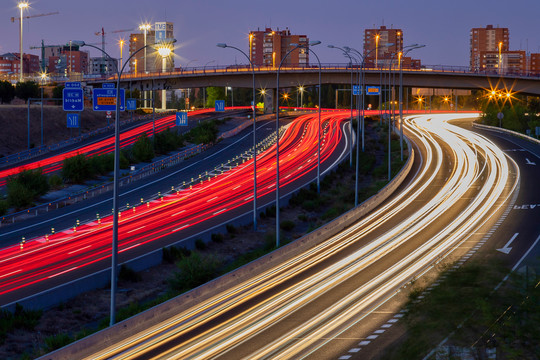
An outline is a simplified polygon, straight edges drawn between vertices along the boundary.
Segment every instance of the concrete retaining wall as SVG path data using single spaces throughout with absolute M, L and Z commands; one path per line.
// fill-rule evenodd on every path
M 359 220 L 387 199 L 402 183 L 409 173 L 414 161 L 414 154 L 410 142 L 406 139 L 410 155 L 406 164 L 394 179 L 378 193 L 348 212 L 297 240 L 235 270 L 168 301 L 145 311 L 140 314 L 42 357 L 39 359 L 62 359 L 69 360 L 87 357 L 98 350 L 118 343 L 123 339 L 136 334 L 148 328 L 173 317 L 179 313 L 194 306 L 251 278 L 256 274 L 261 273 L 275 266 L 284 260 L 295 256 L 337 234 Z

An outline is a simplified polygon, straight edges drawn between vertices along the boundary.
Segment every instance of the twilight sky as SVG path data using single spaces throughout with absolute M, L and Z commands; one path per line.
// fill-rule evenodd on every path
M 377 28 L 381 25 L 402 29 L 404 33 L 404 45 L 419 43 L 427 46 L 410 53 L 414 58 L 420 58 L 425 65 L 469 65 L 469 30 L 474 27 L 484 27 L 489 24 L 510 28 L 510 49 L 540 52 L 540 0 L 447 0 L 370 0 L 219 0 L 89 0 L 30 0 L 30 7 L 23 15 L 34 15 L 58 11 L 57 15 L 25 19 L 23 33 L 24 51 L 39 55 L 40 50 L 29 50 L 29 46 L 38 46 L 43 38 L 46 44 L 60 45 L 73 40 L 83 40 L 89 43 L 101 43 L 101 37 L 93 34 L 103 28 L 107 31 L 135 28 L 142 22 L 170 21 L 174 23 L 174 31 L 177 43 L 175 64 L 185 66 L 224 65 L 246 62 L 242 55 L 231 49 L 221 49 L 214 45 L 219 42 L 225 42 L 248 52 L 247 34 L 253 29 L 269 27 L 282 29 L 288 26 L 293 34 L 305 34 L 312 40 L 319 40 L 323 43 L 313 48 L 323 63 L 347 62 L 338 50 L 326 48 L 328 44 L 351 47 L 361 50 L 364 28 Z M 19 34 L 18 19 L 13 24 L 9 18 L 20 16 L 16 0 L 0 0 L 0 53 L 19 51 Z M 119 57 L 118 39 L 128 39 L 129 32 L 109 34 L 106 38 L 106 50 L 114 57 Z M 90 50 L 91 56 L 100 56 L 95 50 Z M 124 59 L 128 50 L 124 46 Z

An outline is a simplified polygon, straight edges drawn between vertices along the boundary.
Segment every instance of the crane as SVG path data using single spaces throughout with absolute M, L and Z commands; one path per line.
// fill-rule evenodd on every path
M 105 32 L 103 26 L 100 31 L 93 33 L 97 36 L 101 35 L 102 39 L 102 49 L 103 53 L 102 54 L 101 69 L 101 73 L 104 73 L 105 63 L 105 35 L 108 34 L 126 32 L 132 31 L 135 29 L 129 29 L 117 30 Z
M 57 11 L 55 12 L 48 13 L 33 15 L 23 16 L 23 19 L 27 19 L 31 18 L 40 17 L 46 16 L 59 14 L 59 12 Z M 20 21 L 20 17 L 11 17 L 11 22 L 15 22 L 13 21 L 18 20 Z

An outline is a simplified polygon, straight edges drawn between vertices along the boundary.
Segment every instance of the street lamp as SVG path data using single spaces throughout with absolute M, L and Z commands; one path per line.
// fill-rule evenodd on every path
M 252 98 L 253 102 L 252 106 L 253 112 L 253 148 L 254 153 L 253 158 L 254 168 L 253 173 L 254 171 L 254 184 L 253 207 L 253 217 L 254 229 L 257 230 L 257 169 L 256 164 L 257 154 L 256 131 L 256 111 L 255 76 L 255 72 L 253 63 L 250 57 L 245 52 L 238 48 L 233 46 L 228 45 L 225 43 L 218 43 L 217 46 L 221 48 L 231 48 L 236 50 L 243 54 L 247 59 L 251 65 L 252 73 Z M 261 94 L 265 94 L 265 90 L 261 90 Z M 279 227 L 277 231 L 279 232 Z M 251 41 L 251 35 L 250 38 Z
M 19 79 L 21 83 L 23 80 L 23 10 L 29 7 L 29 3 L 27 2 L 19 2 L 18 6 L 20 10 L 20 58 Z
M 503 43 L 501 40 L 498 44 L 498 62 L 499 74 L 502 74 L 502 49 Z
M 46 72 L 42 72 L 40 73 L 41 91 L 41 146 L 45 145 L 44 144 L 43 127 L 43 102 L 44 94 L 43 83 L 46 79 L 47 78 L 47 74 Z
M 115 125 L 114 169 L 113 192 L 113 231 L 112 248 L 111 271 L 111 292 L 110 325 L 112 326 L 115 322 L 116 292 L 117 288 L 118 248 L 118 223 L 119 213 L 118 209 L 119 197 L 119 179 L 120 171 L 119 167 L 120 163 L 120 121 L 119 117 L 120 113 L 120 80 L 126 65 L 139 51 L 146 50 L 147 45 L 135 51 L 120 68 L 116 64 L 111 56 L 102 49 L 91 44 L 87 44 L 83 41 L 76 41 L 75 43 L 81 47 L 87 46 L 99 50 L 115 64 L 117 76 L 117 82 L 116 87 L 117 91 L 116 98 Z M 172 44 L 177 41 L 174 38 L 169 41 Z
M 166 72 L 167 63 L 166 65 L 167 60 L 171 54 L 172 52 L 171 46 L 168 43 L 167 45 L 163 45 L 158 48 L 158 52 L 159 54 L 162 58 L 162 72 Z M 161 106 L 162 110 L 166 110 L 166 90 L 162 88 L 162 97 Z
M 300 92 L 301 108 L 303 108 L 303 96 L 304 90 L 305 90 L 303 86 L 299 86 L 298 89 Z
M 144 35 L 144 44 L 142 49 L 144 49 L 144 62 L 143 66 L 145 75 L 147 72 L 147 31 L 151 29 L 151 25 L 149 23 L 146 23 L 139 25 L 139 30 L 142 30 Z M 147 106 L 147 101 L 148 93 L 147 91 L 143 91 L 144 105 L 145 109 Z
M 123 54 L 123 47 L 125 42 L 122 38 L 120 41 L 119 39 L 120 55 L 120 68 L 122 68 Z
M 350 110 L 351 114 L 350 119 L 350 128 L 351 134 L 352 136 L 353 128 L 353 77 L 353 73 L 352 58 L 350 54 L 342 48 L 332 45 L 328 45 L 329 48 L 334 48 L 340 50 L 349 58 L 350 62 L 350 69 L 351 67 L 350 76 L 351 89 L 350 100 Z M 350 148 L 350 166 L 351 168 L 353 164 L 352 145 L 352 137 L 351 135 Z

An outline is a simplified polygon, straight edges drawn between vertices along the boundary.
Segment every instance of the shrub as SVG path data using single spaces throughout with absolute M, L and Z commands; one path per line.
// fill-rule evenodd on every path
M 15 176 L 9 177 L 7 181 L 7 192 L 9 205 L 18 208 L 25 207 L 31 205 L 34 199 L 47 193 L 50 188 L 47 177 L 42 174 L 41 168 L 34 170 L 27 170 L 22 172 Z
M 267 207 L 265 211 L 266 213 L 266 217 L 276 217 L 276 206 L 274 205 Z
M 59 175 L 55 174 L 54 174 L 49 177 L 48 181 L 51 188 L 59 188 L 63 183 L 62 179 Z
M 44 339 L 45 343 L 45 349 L 47 352 L 51 352 L 64 346 L 67 345 L 73 341 L 71 337 L 67 334 L 63 333 L 61 333 L 51 336 L 50 336 Z
M 220 233 L 215 233 L 211 234 L 211 240 L 216 243 L 222 243 L 224 240 L 224 235 Z
M 142 280 L 142 278 L 140 274 L 136 272 L 135 271 L 124 264 L 122 264 L 119 271 L 118 277 L 120 281 L 133 282 L 138 282 Z
M 23 208 L 31 205 L 34 199 L 34 193 L 28 188 L 19 182 L 15 180 L 11 181 L 8 178 L 7 187 L 7 191 L 8 195 L 7 199 L 8 203 L 11 207 L 19 208 Z
M 153 149 L 153 145 L 147 136 L 146 133 L 142 133 L 138 139 L 134 144 L 132 148 L 132 153 L 135 160 L 141 162 L 150 162 L 154 158 L 155 154 Z
M 203 284 L 213 279 L 217 275 L 217 271 L 220 264 L 217 259 L 210 255 L 204 256 L 197 252 L 192 252 L 191 256 L 182 258 L 181 260 L 176 263 L 179 270 L 170 281 L 171 287 L 175 290 L 188 290 Z
M 215 121 L 205 121 L 200 123 L 194 128 L 186 134 L 186 139 L 191 142 L 197 144 L 204 143 L 202 144 L 214 143 L 217 139 L 218 129 L 217 125 Z
M 84 154 L 79 154 L 70 158 L 66 158 L 63 163 L 62 172 L 61 170 L 62 176 L 67 182 L 76 183 L 81 183 L 90 178 L 91 177 L 91 173 L 89 164 Z
M 196 249 L 200 250 L 201 251 L 205 250 L 206 248 L 207 247 L 205 242 L 200 238 L 199 238 L 195 240 L 195 245 Z
M 236 234 L 238 231 L 236 227 L 232 224 L 226 224 L 226 229 L 229 234 Z
M 155 150 L 157 153 L 164 154 L 177 149 L 184 146 L 184 137 L 174 132 L 170 131 L 170 128 L 167 128 L 166 130 L 156 134 L 154 142 L 155 142 Z
M 304 222 L 308 221 L 308 218 L 306 214 L 299 214 L 298 217 L 299 220 Z
M 163 248 L 162 253 L 163 251 L 163 259 L 165 262 L 172 263 L 184 257 L 186 257 L 190 256 L 191 252 L 191 251 L 184 247 L 179 247 L 171 246 L 167 248 Z
M 290 231 L 294 229 L 295 225 L 295 224 L 293 221 L 289 220 L 285 220 L 280 223 L 280 228 L 285 231 Z
M 38 323 L 39 319 L 41 318 L 42 312 L 41 310 L 25 310 L 21 305 L 17 303 L 15 307 L 15 311 L 13 312 L 7 311 L 9 310 L 0 309 L 0 343 L 4 343 L 7 333 L 11 332 L 16 329 L 33 330 Z

